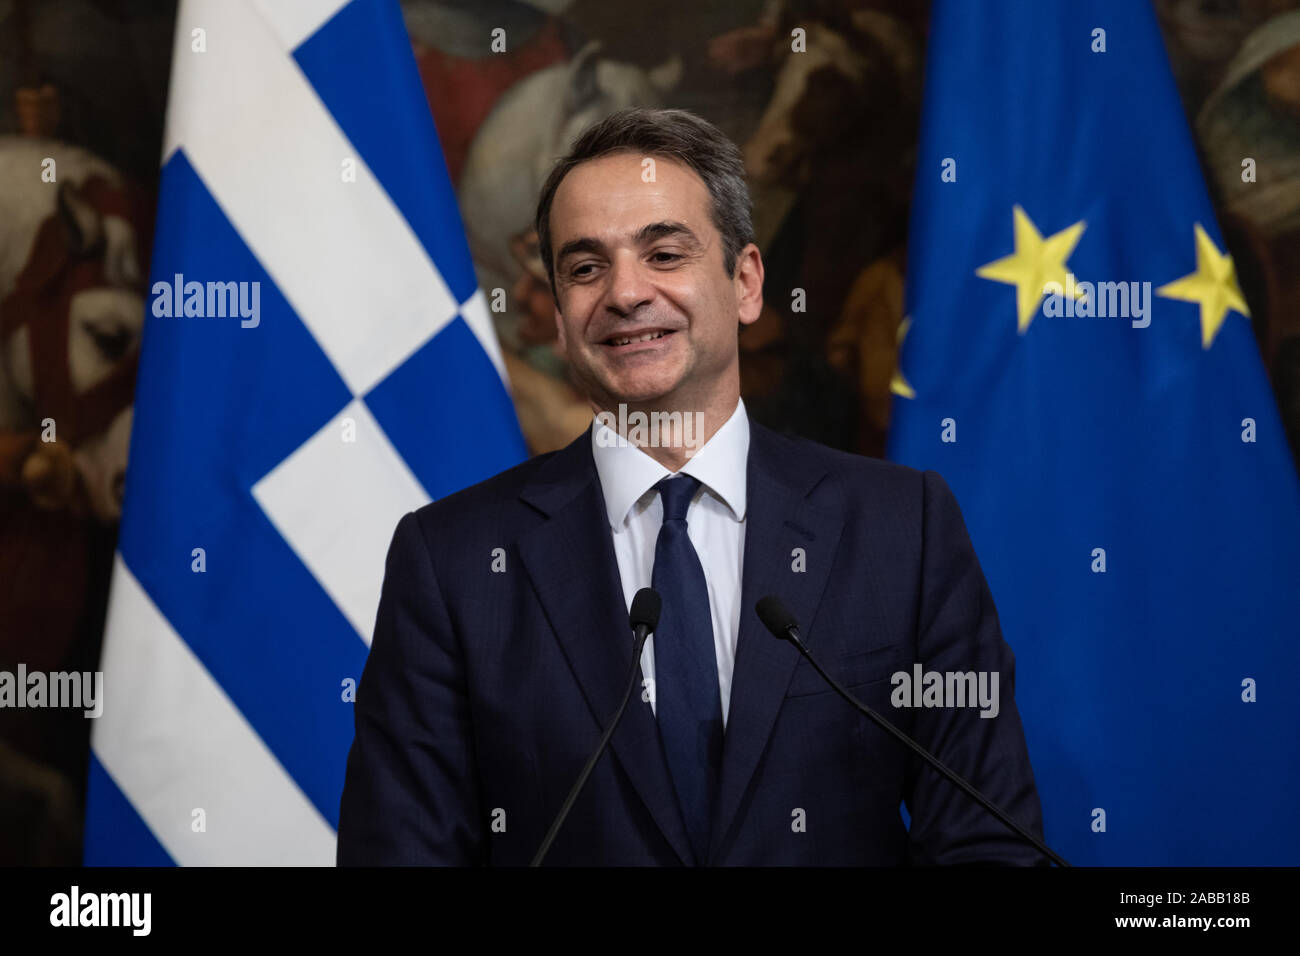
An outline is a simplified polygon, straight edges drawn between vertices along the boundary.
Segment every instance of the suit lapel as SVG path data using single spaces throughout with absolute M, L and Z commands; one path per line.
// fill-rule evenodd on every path
M 589 431 L 549 459 L 520 496 L 550 519 L 520 538 L 520 558 L 597 722 L 603 730 L 616 711 L 632 662 L 633 643 L 603 498 L 591 452 Z M 637 691 L 609 745 L 655 821 L 684 864 L 691 865 L 694 860 L 652 713 Z
M 753 610 L 759 599 L 771 593 L 781 598 L 800 623 L 802 638 L 815 651 L 812 626 L 835 556 L 841 532 L 841 516 L 813 507 L 806 498 L 825 476 L 824 469 L 813 468 L 790 442 L 751 420 L 750 448 L 747 469 L 747 505 L 740 623 L 718 798 L 714 808 L 710 860 L 716 857 L 768 741 L 799 655 L 793 646 L 770 635 Z M 804 549 L 806 570 L 793 571 L 795 548 Z

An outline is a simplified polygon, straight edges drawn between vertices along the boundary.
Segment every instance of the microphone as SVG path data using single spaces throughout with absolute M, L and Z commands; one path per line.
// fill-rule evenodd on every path
M 532 868 L 540 865 L 562 826 L 572 806 L 583 789 L 591 773 L 621 720 L 636 683 L 636 676 L 645 642 L 658 625 L 661 609 L 661 598 L 658 592 L 651 587 L 639 589 L 634 596 L 628 619 L 634 635 L 634 651 L 627 685 L 618 709 L 570 791 L 530 864 Z
M 821 677 L 829 683 L 838 694 L 875 723 L 909 748 L 1019 836 L 1061 867 L 1071 867 L 1068 863 L 955 772 L 948 768 L 923 746 L 859 701 L 826 672 L 813 657 L 801 639 L 796 618 L 775 595 L 770 595 L 758 600 L 755 610 L 764 625 L 776 638 L 791 642 L 809 662 Z

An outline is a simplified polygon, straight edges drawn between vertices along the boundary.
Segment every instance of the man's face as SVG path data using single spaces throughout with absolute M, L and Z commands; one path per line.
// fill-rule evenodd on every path
M 750 302 L 737 303 L 745 288 L 724 271 L 722 241 L 709 216 L 710 198 L 704 182 L 687 166 L 663 157 L 654 157 L 654 182 L 644 182 L 641 155 L 618 153 L 580 164 L 565 177 L 554 197 L 550 218 L 555 264 L 558 339 L 580 382 L 598 407 L 608 408 L 620 402 L 695 411 L 710 403 L 738 368 L 737 321 L 752 321 Z

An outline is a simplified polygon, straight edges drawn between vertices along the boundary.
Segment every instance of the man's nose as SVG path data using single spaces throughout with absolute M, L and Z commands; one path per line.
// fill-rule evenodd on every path
M 630 315 L 639 307 L 648 303 L 654 298 L 654 288 L 647 269 L 635 253 L 621 252 L 613 257 L 610 268 L 610 283 L 608 297 L 610 307 L 621 315 Z

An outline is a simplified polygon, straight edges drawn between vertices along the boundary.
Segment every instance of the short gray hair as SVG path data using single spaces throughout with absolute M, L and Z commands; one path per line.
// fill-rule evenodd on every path
M 618 152 L 673 158 L 689 166 L 703 181 L 711 197 L 711 221 L 722 237 L 723 264 L 728 276 L 734 275 L 739 251 L 755 240 L 752 222 L 752 202 L 746 181 L 743 157 L 738 147 L 711 123 L 686 110 L 633 107 L 616 111 L 583 132 L 550 172 L 540 192 L 535 224 L 541 253 L 553 296 L 556 291 L 549 219 L 553 199 L 563 178 L 580 163 Z

